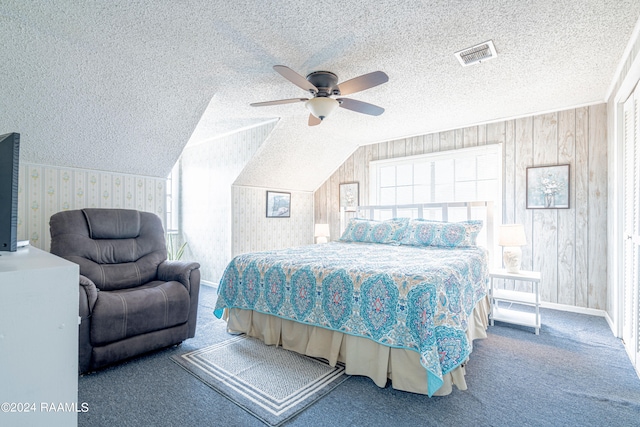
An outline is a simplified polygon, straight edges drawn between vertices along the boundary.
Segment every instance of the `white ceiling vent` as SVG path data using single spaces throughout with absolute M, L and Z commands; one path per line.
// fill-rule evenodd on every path
M 497 55 L 493 42 L 490 40 L 460 51 L 455 53 L 456 58 L 458 59 L 462 66 L 467 66 L 495 58 Z

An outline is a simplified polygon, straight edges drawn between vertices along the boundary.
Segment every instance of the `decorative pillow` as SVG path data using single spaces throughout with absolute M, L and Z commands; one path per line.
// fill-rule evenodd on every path
M 457 247 L 476 246 L 476 239 L 483 225 L 483 221 L 479 220 L 470 220 L 453 223 L 420 219 L 411 219 L 407 227 L 405 234 L 400 243 L 401 245 L 424 246 Z
M 351 218 L 348 223 L 345 230 L 339 241 L 350 242 L 365 242 L 370 243 L 393 244 L 399 245 L 409 222 L 409 218 L 395 218 L 383 221 L 372 220 L 356 218 Z

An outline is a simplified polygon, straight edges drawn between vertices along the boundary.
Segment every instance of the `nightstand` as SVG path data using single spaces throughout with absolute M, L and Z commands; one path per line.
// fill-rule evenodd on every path
M 490 324 L 494 326 L 494 320 L 524 326 L 533 327 L 537 336 L 541 327 L 540 310 L 540 290 L 539 286 L 541 278 L 540 272 L 528 271 L 521 270 L 519 273 L 510 273 L 503 269 L 498 269 L 489 271 L 490 281 L 490 288 L 489 293 L 491 306 L 490 319 Z M 495 279 L 504 279 L 524 281 L 532 283 L 533 292 L 528 292 L 498 289 L 495 288 L 494 283 Z M 534 312 L 525 312 L 512 309 L 509 307 L 499 307 L 498 302 L 510 302 L 508 303 L 534 307 Z

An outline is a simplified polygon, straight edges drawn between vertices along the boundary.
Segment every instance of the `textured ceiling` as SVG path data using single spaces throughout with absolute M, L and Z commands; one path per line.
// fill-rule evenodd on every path
M 318 187 L 358 145 L 460 127 L 482 122 L 604 101 L 617 67 L 640 14 L 640 1 L 547 0 L 409 1 L 236 0 L 144 1 L 55 1 L 3 0 L 0 4 L 0 38 L 4 54 L 0 66 L 0 133 L 15 131 L 22 133 L 21 157 L 22 161 L 166 177 L 187 142 L 198 143 L 232 131 L 279 118 L 275 129 L 237 180 L 238 184 L 311 191 Z M 379 105 L 387 110 L 376 118 L 340 108 L 316 128 L 306 126 L 308 114 L 302 103 L 253 108 L 251 102 L 306 96 L 305 92 L 272 70 L 272 65 L 283 64 L 304 75 L 314 70 L 330 70 L 342 81 L 379 69 L 389 74 L 389 83 L 347 97 Z M 486 40 L 493 40 L 499 57 L 481 64 L 462 68 L 453 53 Z

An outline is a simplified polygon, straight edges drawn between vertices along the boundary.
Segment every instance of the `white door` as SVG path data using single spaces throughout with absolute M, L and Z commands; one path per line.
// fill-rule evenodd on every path
M 640 257 L 640 163 L 640 90 L 637 86 L 634 91 L 624 105 L 624 187 L 623 192 L 624 214 L 624 240 L 623 259 L 624 265 L 623 288 L 623 338 L 627 352 L 638 373 L 640 374 L 640 273 L 639 269 Z

